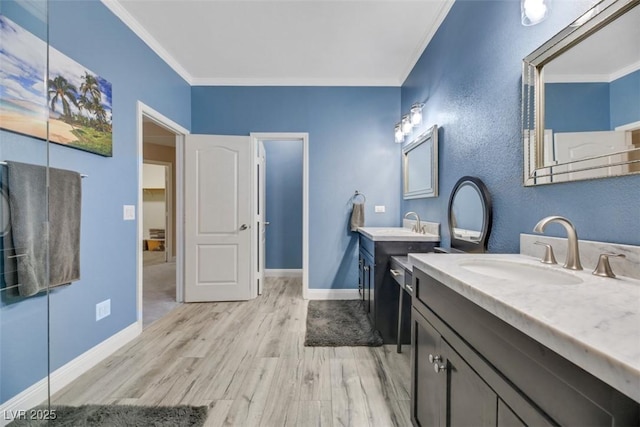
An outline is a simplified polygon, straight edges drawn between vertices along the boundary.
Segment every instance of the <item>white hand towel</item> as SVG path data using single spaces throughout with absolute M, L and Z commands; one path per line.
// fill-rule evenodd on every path
M 350 225 L 351 231 L 357 231 L 359 227 L 364 227 L 364 203 L 353 203 L 353 208 L 351 216 Z

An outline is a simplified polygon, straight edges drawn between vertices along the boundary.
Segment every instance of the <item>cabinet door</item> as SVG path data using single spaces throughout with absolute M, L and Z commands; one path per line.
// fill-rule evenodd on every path
M 427 321 L 421 314 L 412 308 L 412 347 L 411 368 L 412 372 L 411 409 L 411 416 L 414 426 L 429 427 L 440 426 L 444 416 L 443 405 L 446 394 L 446 374 L 435 373 L 433 358 L 438 359 L 441 339 L 439 334 Z
M 360 249 L 360 259 L 362 262 L 362 277 L 363 297 L 365 312 L 370 313 L 372 309 L 371 294 L 373 291 L 373 282 L 374 278 L 373 273 L 373 256 L 363 249 Z M 370 314 L 369 316 L 373 323 L 373 316 Z
M 497 423 L 498 427 L 526 427 L 526 424 L 500 399 L 498 399 L 498 408 Z
M 359 258 L 358 267 L 359 268 L 358 287 L 360 298 L 363 302 L 364 300 L 364 269 L 363 271 L 364 264 L 364 260 L 362 254 L 359 254 Z
M 440 375 L 446 374 L 448 383 L 446 405 L 446 426 L 458 427 L 456 426 L 493 427 L 497 426 L 497 411 L 498 399 L 496 394 L 466 362 L 450 347 L 446 341 L 442 340 L 441 345 L 442 352 L 446 359 L 445 363 L 441 363 L 442 368 Z

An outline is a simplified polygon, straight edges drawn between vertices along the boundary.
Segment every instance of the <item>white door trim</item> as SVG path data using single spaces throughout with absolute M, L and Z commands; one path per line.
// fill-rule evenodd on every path
M 172 236 L 173 228 L 173 199 L 172 195 L 173 181 L 173 168 L 172 163 L 163 161 L 147 160 L 143 159 L 143 163 L 157 165 L 165 167 L 165 180 L 166 184 L 165 193 L 165 240 L 165 247 L 166 261 L 170 262 L 174 256 L 173 251 L 173 240 Z
M 303 145 L 303 231 L 302 254 L 303 263 L 302 268 L 302 276 L 303 286 L 302 293 L 304 299 L 308 299 L 309 283 L 309 133 L 256 133 L 252 132 L 250 135 L 252 139 L 252 158 L 257 157 L 257 145 L 259 141 L 277 140 L 278 141 L 301 141 Z M 252 259 L 257 262 L 257 256 L 256 252 L 257 240 L 256 233 L 253 233 L 252 250 Z M 257 290 L 255 284 L 255 277 L 252 277 L 252 295 L 257 297 Z M 253 176 L 254 190 L 257 195 L 257 188 L 255 188 L 256 178 L 257 177 Z M 256 197 L 252 197 L 252 203 L 256 204 Z M 255 206 L 252 206 L 252 212 L 255 212 Z M 255 276 L 255 270 L 251 274 Z M 253 263 L 254 266 L 258 264 Z
M 137 276 L 137 321 L 142 327 L 143 313 L 143 286 L 142 263 L 142 248 L 143 228 L 141 215 L 142 209 L 143 151 L 143 116 L 152 119 L 162 126 L 176 133 L 176 233 L 176 301 L 183 302 L 184 277 L 183 264 L 184 243 L 183 238 L 184 234 L 183 207 L 184 203 L 183 196 L 183 165 L 184 137 L 191 132 L 141 101 L 137 101 L 137 164 L 137 187 L 138 191 L 136 215 L 137 225 L 136 254 Z

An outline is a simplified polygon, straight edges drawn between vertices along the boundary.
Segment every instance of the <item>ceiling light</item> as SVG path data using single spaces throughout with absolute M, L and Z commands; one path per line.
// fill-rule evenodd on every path
M 549 10 L 549 4 L 550 0 L 521 0 L 521 19 L 522 25 L 527 26 L 535 25 L 541 22 L 547 18 Z

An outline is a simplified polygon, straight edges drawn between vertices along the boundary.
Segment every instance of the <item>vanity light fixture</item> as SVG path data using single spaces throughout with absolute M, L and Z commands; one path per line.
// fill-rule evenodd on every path
M 396 143 L 400 143 L 404 142 L 404 134 L 402 130 L 402 126 L 401 123 L 397 123 L 395 126 L 395 141 Z
M 521 0 L 521 19 L 522 25 L 526 26 L 530 26 L 535 25 L 543 21 L 548 17 L 550 0 Z
M 409 114 L 403 115 L 401 121 L 395 125 L 394 130 L 395 143 L 403 143 L 406 136 L 412 132 L 413 128 L 421 124 L 422 120 L 422 111 L 425 104 L 418 102 L 412 104 Z
M 411 107 L 410 113 L 411 121 L 412 126 L 417 126 L 421 124 L 422 120 L 422 110 L 424 106 L 424 104 L 420 103 L 414 103 Z
M 412 130 L 413 125 L 412 124 L 411 120 L 410 115 L 407 114 L 402 117 L 401 125 L 402 131 L 405 136 L 409 134 Z

